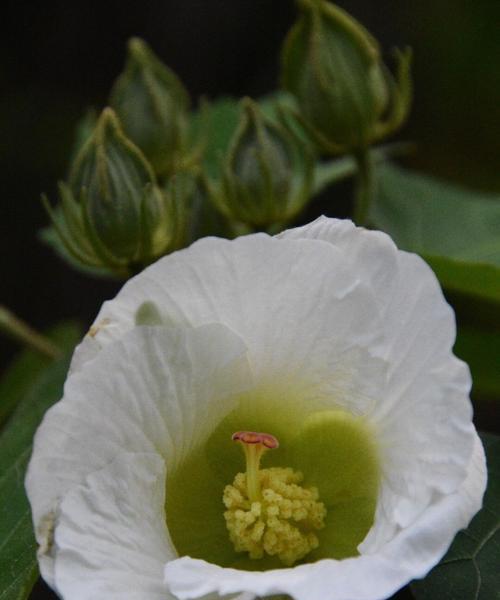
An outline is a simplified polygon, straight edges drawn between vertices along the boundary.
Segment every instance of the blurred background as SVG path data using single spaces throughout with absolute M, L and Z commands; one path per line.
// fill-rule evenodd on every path
M 64 177 L 76 122 L 89 106 L 104 106 L 112 83 L 123 67 L 126 41 L 132 34 L 142 36 L 168 65 L 178 73 L 195 101 L 202 93 L 212 99 L 220 95 L 260 96 L 277 87 L 280 45 L 296 14 L 293 0 L 151 0 L 147 2 L 59 2 L 11 3 L 10 23 L 2 36 L 0 114 L 0 172 L 1 184 L 0 217 L 0 301 L 39 329 L 63 317 L 76 317 L 89 324 L 104 299 L 114 295 L 120 283 L 89 278 L 75 272 L 36 239 L 36 232 L 48 222 L 40 203 L 41 191 L 56 199 L 56 181 Z M 341 0 L 337 3 L 354 15 L 380 40 L 389 63 L 391 47 L 409 45 L 414 49 L 415 100 L 411 118 L 398 137 L 417 141 L 418 151 L 405 162 L 411 166 L 483 190 L 500 190 L 498 143 L 500 136 L 500 35 L 500 3 L 496 0 L 447 0 L 395 1 Z M 0 365 L 5 364 L 16 349 L 14 344 L 1 338 Z M 330 214 L 346 212 L 338 193 L 328 204 Z M 324 202 L 314 208 L 325 211 Z
M 40 192 L 46 192 L 54 200 L 57 180 L 64 178 L 76 123 L 89 106 L 103 107 L 112 84 L 124 65 L 126 40 L 134 34 L 144 38 L 165 63 L 175 70 L 191 93 L 194 104 L 202 93 L 211 99 L 221 95 L 260 97 L 278 86 L 279 53 L 282 40 L 294 20 L 295 10 L 293 0 L 151 0 L 147 2 L 58 1 L 34 3 L 11 3 L 10 20 L 2 36 L 0 114 L 0 176 L 1 180 L 0 221 L 0 301 L 40 330 L 62 318 L 77 318 L 85 325 L 90 324 L 103 300 L 115 295 L 121 282 L 95 279 L 77 273 L 37 240 L 37 231 L 49 222 L 40 203 Z M 408 166 L 482 190 L 500 191 L 499 149 L 500 129 L 500 40 L 500 2 L 496 0 L 421 0 L 417 2 L 389 0 L 341 0 L 337 3 L 361 21 L 381 42 L 386 58 L 394 46 L 412 45 L 414 52 L 414 110 L 398 138 L 416 141 L 418 151 L 404 161 Z M 330 215 L 345 216 L 349 188 L 340 187 L 338 193 L 312 205 L 305 220 L 327 210 Z M 5 366 L 17 349 L 14 343 L 0 337 L 0 367 Z M 460 320 L 471 318 L 454 298 Z M 33 598 L 51 597 L 38 587 Z

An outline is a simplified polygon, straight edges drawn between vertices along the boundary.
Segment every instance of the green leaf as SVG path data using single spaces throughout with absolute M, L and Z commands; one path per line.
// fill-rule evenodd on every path
M 496 331 L 486 331 L 469 327 L 459 327 L 454 352 L 469 365 L 472 374 L 473 384 L 473 398 L 488 398 L 500 400 L 500 379 L 498 369 L 500 362 L 500 333 Z
M 80 335 L 80 330 L 73 324 L 67 324 L 56 329 L 61 347 L 64 351 L 64 358 L 54 361 L 43 369 L 39 369 L 35 377 L 29 372 L 24 375 L 31 384 L 16 385 L 17 376 L 7 375 L 11 382 L 6 388 L 11 394 L 22 397 L 19 401 L 17 407 L 0 436 L 0 566 L 0 600 L 22 600 L 27 597 L 37 577 L 36 544 L 33 532 L 30 509 L 24 488 L 24 476 L 31 453 L 33 435 L 47 409 L 60 398 L 69 363 L 71 352 Z M 13 368 L 18 370 L 21 363 L 16 363 Z
M 498 600 L 500 596 L 500 570 L 498 569 L 500 552 L 500 436 L 483 434 L 482 438 L 487 458 L 489 479 L 482 510 L 476 515 L 467 529 L 458 533 L 448 552 L 439 564 L 421 581 L 414 582 L 411 587 L 416 600 Z
M 17 356 L 8 368 L 0 381 L 0 427 L 1 427 L 17 404 L 27 392 L 32 385 L 34 381 L 54 360 L 31 349 L 26 349 Z M 54 343 L 56 347 L 66 348 L 75 343 L 76 339 L 74 335 L 74 330 L 64 325 L 59 325 L 48 331 L 45 335 Z
M 353 156 L 349 155 L 343 157 L 317 163 L 315 168 L 314 187 L 313 192 L 315 196 L 331 185 L 355 175 L 358 169 L 357 164 Z M 371 149 L 370 154 L 371 159 L 375 165 L 382 164 L 392 157 L 407 154 L 413 147 L 410 143 L 398 142 L 378 146 Z
M 237 128 L 239 117 L 239 105 L 238 100 L 228 97 L 222 97 L 211 103 L 193 115 L 191 126 L 192 130 L 191 136 L 195 138 L 204 130 L 204 120 L 208 120 L 208 137 L 204 155 L 204 165 L 207 172 L 210 177 L 217 178 L 220 167 L 220 158 L 226 151 L 232 136 Z
M 469 191 L 438 180 L 384 164 L 378 171 L 378 191 L 376 199 L 371 208 L 370 221 L 377 227 L 387 232 L 400 248 L 420 254 L 431 266 L 446 289 L 490 301 L 500 302 L 500 196 Z

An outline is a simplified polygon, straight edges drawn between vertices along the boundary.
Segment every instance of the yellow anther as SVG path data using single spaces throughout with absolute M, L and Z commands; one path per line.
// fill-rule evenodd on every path
M 233 439 L 241 442 L 245 453 L 247 464 L 246 473 L 238 473 L 232 484 L 225 487 L 223 501 L 226 508 L 224 515 L 230 538 L 237 552 L 247 552 L 252 559 L 260 559 L 266 554 L 277 557 L 288 567 L 304 557 L 320 543 L 315 532 L 323 527 L 326 511 L 324 504 L 318 500 L 318 492 L 315 487 L 305 488 L 300 485 L 303 479 L 302 474 L 289 468 L 270 468 L 259 470 L 260 459 L 265 450 L 278 447 L 278 440 L 269 434 L 260 434 L 252 432 L 239 432 L 233 435 Z

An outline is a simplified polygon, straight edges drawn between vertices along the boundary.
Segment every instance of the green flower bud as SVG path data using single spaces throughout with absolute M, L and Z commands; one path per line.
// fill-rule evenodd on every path
M 168 181 L 165 187 L 165 192 L 176 207 L 180 220 L 179 233 L 180 237 L 178 244 L 181 248 L 198 239 L 207 236 L 232 237 L 232 230 L 224 216 L 215 208 L 209 197 L 206 183 L 201 175 L 192 171 L 185 171 L 176 174 Z
M 299 0 L 301 15 L 289 33 L 283 49 L 283 68 L 282 77 L 284 87 L 296 96 L 300 109 L 302 122 L 321 149 L 329 153 L 351 151 L 363 148 L 395 131 L 406 118 L 410 105 L 411 85 L 409 76 L 410 52 L 397 53 L 398 67 L 397 81 L 392 77 L 381 60 L 378 43 L 363 26 L 341 9 L 326 0 Z
M 288 222 L 299 213 L 310 199 L 312 188 L 312 159 L 292 134 L 263 115 L 258 105 L 249 99 L 243 99 L 240 122 L 229 147 L 228 153 L 222 165 L 222 175 L 218 185 L 209 185 L 211 196 L 215 204 L 223 214 L 229 218 L 257 228 L 267 228 L 273 225 Z
M 125 277 L 173 249 L 177 240 L 179 223 L 177 212 L 173 202 L 156 184 L 154 173 L 141 152 L 124 134 L 113 110 L 107 107 L 103 112 L 97 123 L 94 133 L 80 151 L 72 167 L 68 184 L 60 184 L 61 207 L 57 212 L 45 202 L 55 229 L 66 250 L 77 262 L 91 267 L 108 270 Z
M 186 151 L 186 143 L 189 103 L 189 96 L 178 77 L 159 60 L 146 43 L 138 38 L 132 38 L 128 45 L 128 57 L 124 70 L 115 83 L 110 96 L 110 104 L 119 116 L 126 134 L 144 153 L 157 173 L 161 175 L 171 173 L 177 169 Z

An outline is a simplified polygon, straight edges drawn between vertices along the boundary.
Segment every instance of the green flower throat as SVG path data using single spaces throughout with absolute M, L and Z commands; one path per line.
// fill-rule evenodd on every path
M 352 415 L 344 410 L 303 410 L 303 404 L 289 401 L 284 412 L 281 402 L 270 402 L 266 393 L 262 398 L 242 397 L 237 408 L 222 421 L 206 442 L 188 456 L 168 478 L 166 501 L 167 524 L 174 544 L 180 556 L 186 555 L 228 567 L 251 570 L 266 570 L 329 557 L 339 559 L 358 555 L 357 547 L 367 534 L 373 523 L 378 494 L 380 475 L 378 456 L 374 433 L 364 419 Z M 251 427 L 253 431 L 240 431 L 242 425 Z M 260 433 L 256 431 L 272 431 L 273 435 Z M 234 442 L 242 447 L 243 453 L 236 448 Z

